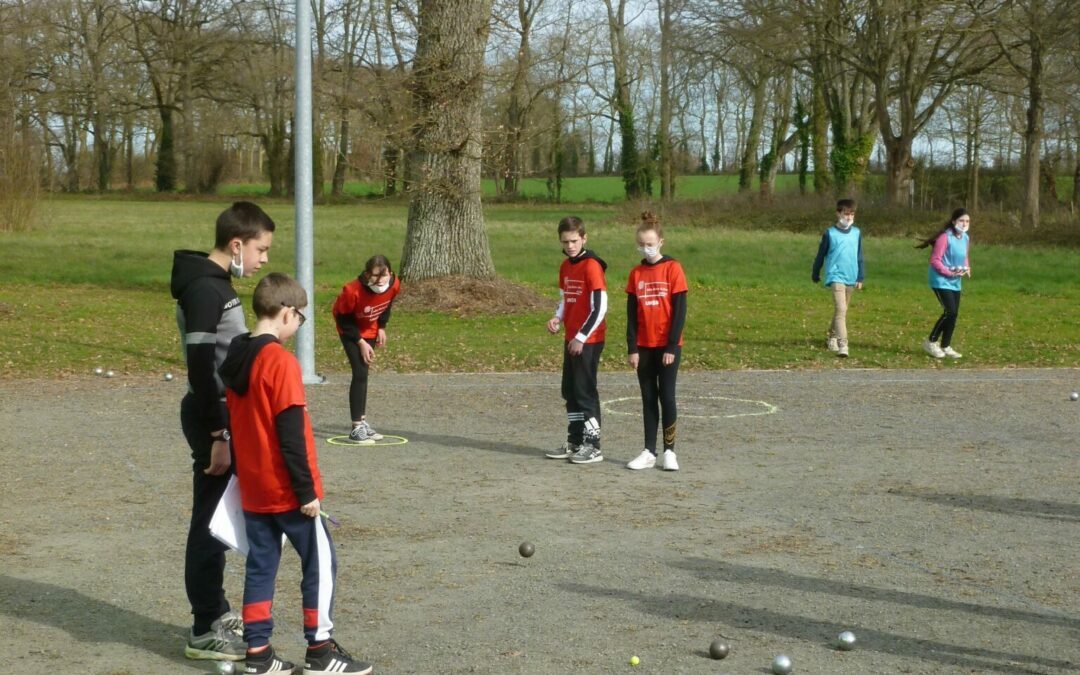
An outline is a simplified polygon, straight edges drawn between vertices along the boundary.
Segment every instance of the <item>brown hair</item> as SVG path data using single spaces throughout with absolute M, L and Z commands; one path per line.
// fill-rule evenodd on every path
M 366 261 L 362 275 L 365 281 L 369 280 L 375 271 L 379 269 L 385 269 L 389 274 L 394 274 L 389 259 L 383 255 L 374 255 Z
M 856 211 L 856 203 L 854 199 L 847 198 L 849 199 L 841 199 L 837 201 L 836 206 L 836 210 L 838 213 L 847 210 Z
M 663 237 L 663 230 L 657 215 L 651 211 L 647 210 L 640 213 L 640 218 L 641 222 L 636 231 L 638 234 L 650 231 L 654 231 L 661 240 Z
M 232 239 L 239 238 L 243 243 L 260 236 L 265 232 L 275 232 L 275 223 L 260 207 L 253 203 L 245 201 L 240 201 L 233 204 L 218 216 L 215 229 L 215 249 L 224 250 Z
M 582 220 L 575 216 L 566 216 L 559 221 L 558 228 L 558 232 L 560 235 L 565 232 L 574 232 L 581 236 L 585 236 L 586 234 L 585 228 Z
M 278 272 L 273 272 L 268 274 L 259 281 L 254 291 L 252 305 L 258 319 L 275 317 L 283 308 L 288 307 L 299 309 L 306 307 L 308 303 L 306 291 L 297 280 L 286 274 Z

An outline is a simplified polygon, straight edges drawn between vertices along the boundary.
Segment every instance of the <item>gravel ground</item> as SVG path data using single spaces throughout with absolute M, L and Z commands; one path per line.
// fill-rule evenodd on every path
M 376 664 L 376 673 L 766 673 L 775 654 L 789 654 L 798 673 L 1080 673 L 1080 403 L 1067 400 L 1080 386 L 1080 370 L 685 372 L 680 380 L 679 472 L 627 471 L 624 464 L 642 448 L 636 383 L 629 374 L 601 374 L 606 462 L 582 467 L 543 458 L 543 451 L 560 443 L 565 423 L 555 374 L 373 375 L 369 420 L 382 432 L 407 438 L 404 445 L 362 448 L 333 445 L 330 438 L 347 432 L 347 375 L 308 389 L 327 489 L 326 509 L 342 523 L 333 530 L 341 562 L 336 607 L 337 637 L 346 648 Z M 184 379 L 124 375 L 56 381 L 5 381 L 0 392 L 0 472 L 7 477 L 0 513 L 0 673 L 200 673 L 214 665 L 185 661 L 181 653 L 189 619 L 182 581 L 182 551 L 189 506 L 190 463 L 177 418 Z M 286 658 L 302 658 L 297 560 L 287 555 L 278 581 L 275 644 Z M 226 573 L 230 599 L 239 604 L 243 581 L 242 558 L 232 556 Z M 732 646 L 727 660 L 710 660 L 707 645 L 722 634 Z M 856 650 L 837 652 L 832 642 L 846 628 L 858 635 Z M 525 539 L 535 544 L 536 555 L 525 560 L 516 551 Z

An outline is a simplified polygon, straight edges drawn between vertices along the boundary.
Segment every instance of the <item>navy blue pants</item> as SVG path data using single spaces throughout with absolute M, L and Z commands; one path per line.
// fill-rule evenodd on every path
M 328 640 L 333 634 L 332 614 L 337 563 L 333 542 L 323 518 L 312 518 L 304 515 L 297 509 L 286 513 L 268 514 L 245 512 L 246 532 L 250 549 L 247 558 L 243 606 L 244 638 L 250 648 L 258 648 L 269 644 L 273 628 L 272 608 L 276 577 L 279 567 L 282 549 L 282 534 L 286 537 L 300 556 L 302 573 L 301 587 L 304 635 L 309 644 Z

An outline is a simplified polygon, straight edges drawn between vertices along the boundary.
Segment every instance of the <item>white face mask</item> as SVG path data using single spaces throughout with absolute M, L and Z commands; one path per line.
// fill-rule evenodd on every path
M 654 247 L 638 246 L 637 251 L 648 258 L 653 258 L 659 255 L 660 247 L 658 246 Z
M 389 282 L 383 284 L 373 283 L 368 283 L 369 289 L 376 293 L 382 293 L 386 291 L 389 287 Z
M 962 233 L 966 233 L 969 228 L 969 224 L 961 222 L 954 222 L 954 226 L 956 230 Z
M 853 225 L 854 221 L 854 215 L 843 215 L 838 218 L 837 226 L 842 230 L 848 230 Z
M 238 255 L 239 261 L 237 262 L 236 258 L 230 259 L 230 272 L 234 277 L 241 278 L 244 276 L 243 256 L 243 248 L 241 244 Z

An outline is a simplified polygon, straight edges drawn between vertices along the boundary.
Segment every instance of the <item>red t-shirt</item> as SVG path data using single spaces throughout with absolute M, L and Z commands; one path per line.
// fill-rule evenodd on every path
M 637 296 L 637 346 L 653 348 L 667 346 L 672 317 L 672 306 L 671 297 L 675 294 L 688 291 L 685 275 L 680 263 L 673 259 L 668 259 L 653 265 L 641 264 L 631 270 L 625 292 Z M 682 345 L 681 334 L 678 345 Z
M 560 270 L 559 286 L 563 293 L 563 301 L 564 305 L 562 321 L 565 329 L 565 339 L 568 343 L 579 333 L 593 311 L 591 299 L 593 290 L 606 290 L 606 282 L 603 266 L 594 258 L 587 258 L 574 264 L 568 259 L 563 261 Z M 589 344 L 605 341 L 606 318 L 595 329 L 585 342 Z
M 293 406 L 304 406 L 304 431 L 308 462 L 316 495 L 321 500 L 324 495 L 310 417 L 307 411 L 301 369 L 296 357 L 276 341 L 260 349 L 251 367 L 248 390 L 242 397 L 227 387 L 226 397 L 233 437 L 233 448 L 236 458 L 236 472 L 239 483 L 243 510 L 258 513 L 282 513 L 300 508 L 281 449 L 275 422 L 277 415 Z
M 378 319 L 387 309 L 402 287 L 398 278 L 394 276 L 389 288 L 384 293 L 375 293 L 358 278 L 344 285 L 341 292 L 335 302 L 332 311 L 334 315 L 354 315 L 362 339 L 376 339 L 378 332 Z M 337 329 L 340 336 L 344 332 L 339 325 Z

